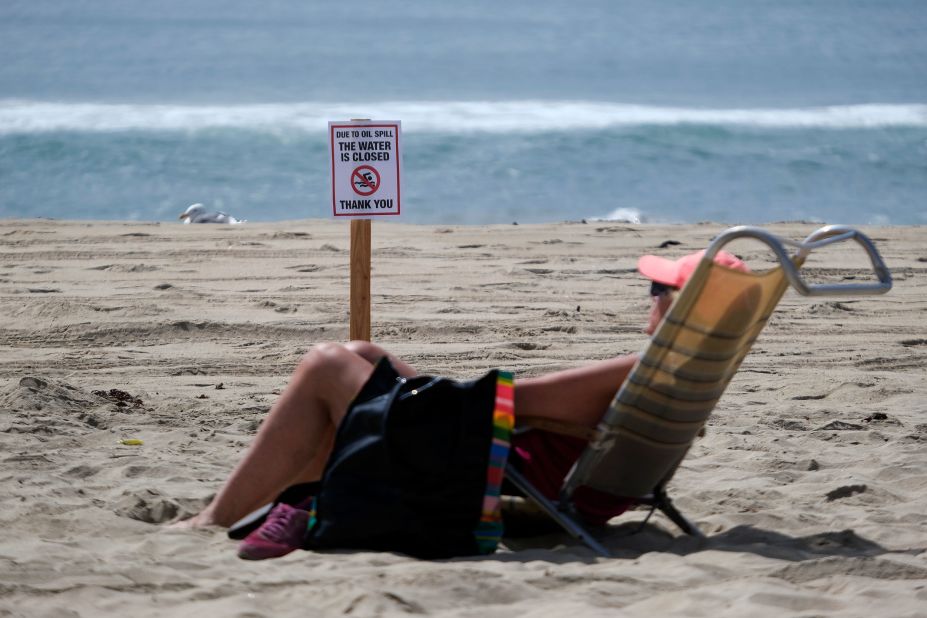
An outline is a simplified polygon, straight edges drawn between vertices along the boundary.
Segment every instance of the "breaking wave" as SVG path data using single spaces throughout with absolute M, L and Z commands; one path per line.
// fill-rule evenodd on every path
M 360 117 L 402 121 L 405 132 L 469 132 L 505 133 L 586 130 L 655 125 L 694 125 L 778 129 L 866 129 L 900 127 L 927 127 L 927 104 L 874 104 L 782 109 L 712 109 L 665 107 L 576 101 L 430 102 L 332 103 L 302 103 L 235 105 L 162 105 L 42 102 L 8 100 L 0 102 L 0 135 L 63 131 L 94 132 L 132 131 L 193 131 L 224 128 L 264 131 L 296 130 L 307 132 L 324 132 L 328 121 Z

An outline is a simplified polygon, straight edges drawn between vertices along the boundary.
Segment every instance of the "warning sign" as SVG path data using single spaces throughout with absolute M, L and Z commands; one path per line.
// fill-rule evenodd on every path
M 348 122 L 329 122 L 329 136 L 332 166 L 332 194 L 333 216 L 345 216 L 364 217 L 400 214 L 400 191 L 401 161 L 400 140 L 401 126 L 399 121 L 352 121 Z

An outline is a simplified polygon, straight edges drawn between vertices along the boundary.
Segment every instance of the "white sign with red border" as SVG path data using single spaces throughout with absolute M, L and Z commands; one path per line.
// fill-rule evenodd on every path
M 352 120 L 345 122 L 329 122 L 329 138 L 332 166 L 332 195 L 333 217 L 364 217 L 400 214 L 401 154 L 400 145 L 401 123 L 397 121 Z

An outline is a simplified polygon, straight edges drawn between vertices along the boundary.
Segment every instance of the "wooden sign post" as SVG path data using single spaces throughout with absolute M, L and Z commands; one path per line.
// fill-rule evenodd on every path
M 367 219 L 351 221 L 350 240 L 350 339 L 370 341 L 371 329 L 370 305 L 371 301 L 370 293 L 371 271 L 371 221 Z
M 332 166 L 332 211 L 334 217 L 357 217 L 351 221 L 350 238 L 350 339 L 370 341 L 371 331 L 370 293 L 371 271 L 371 216 L 400 215 L 400 181 L 401 161 L 400 138 L 401 126 L 398 121 L 375 121 L 363 119 L 353 119 L 347 122 L 329 122 L 329 136 Z

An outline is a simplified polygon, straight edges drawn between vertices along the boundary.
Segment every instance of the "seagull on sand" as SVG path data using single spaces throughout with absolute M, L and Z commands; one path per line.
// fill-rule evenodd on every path
M 245 220 L 240 220 L 226 213 L 219 211 L 207 211 L 202 203 L 196 203 L 189 206 L 179 217 L 185 224 L 194 223 L 240 224 L 245 222 Z

